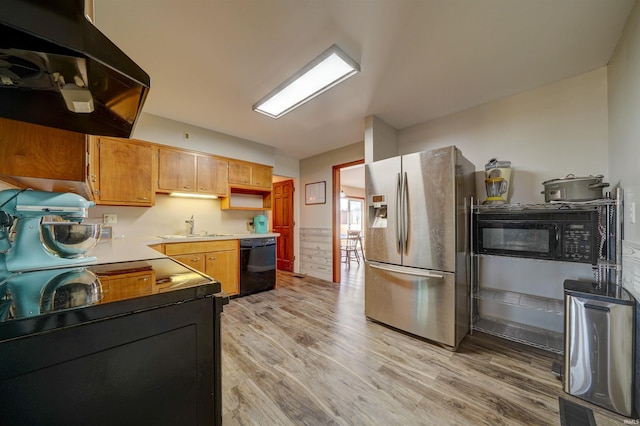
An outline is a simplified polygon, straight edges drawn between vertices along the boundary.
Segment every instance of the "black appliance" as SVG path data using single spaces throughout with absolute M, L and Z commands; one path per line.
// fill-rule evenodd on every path
M 221 292 L 219 283 L 171 259 L 164 258 L 145 261 L 115 263 L 88 267 L 102 282 L 103 302 L 60 304 L 60 310 L 15 310 L 20 294 L 12 294 L 6 290 L 10 285 L 1 284 L 0 315 L 0 396 L 3 402 L 2 425 L 44 424 L 71 424 L 112 425 L 116 424 L 217 425 L 222 423 L 220 315 L 229 298 Z M 146 291 L 130 291 L 131 277 L 143 274 L 150 278 Z M 59 294 L 65 297 L 75 290 L 73 285 Z M 117 293 L 121 300 L 105 301 Z M 34 282 L 21 285 L 46 285 Z
M 474 223 L 475 230 L 474 249 L 476 253 L 482 254 L 530 258 L 596 264 L 600 255 L 599 251 L 604 249 L 602 243 L 604 237 L 598 229 L 599 217 L 597 210 L 569 210 L 552 209 L 548 210 L 522 210 L 482 211 L 477 214 Z
M 243 296 L 263 291 L 274 289 L 276 281 L 276 237 L 240 239 L 240 289 L 239 296 Z
M 0 116 L 12 119 L 89 134 L 122 137 L 130 137 L 140 113 L 150 87 L 150 76 L 144 71 L 104 35 L 85 17 L 84 0 L 69 0 L 54 2 L 38 0 L 1 0 L 0 5 Z

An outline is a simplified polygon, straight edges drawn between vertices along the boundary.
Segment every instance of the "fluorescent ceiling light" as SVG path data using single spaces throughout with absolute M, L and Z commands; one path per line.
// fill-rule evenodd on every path
M 332 46 L 255 104 L 251 107 L 256 111 L 276 119 L 317 96 L 360 71 L 360 66 L 336 45 Z
M 190 198 L 215 199 L 219 199 L 217 195 L 211 195 L 203 194 L 189 193 L 173 192 L 168 195 L 175 197 Z

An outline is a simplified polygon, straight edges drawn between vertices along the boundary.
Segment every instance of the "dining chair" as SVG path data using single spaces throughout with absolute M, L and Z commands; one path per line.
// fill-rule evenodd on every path
M 342 262 L 346 263 L 349 268 L 352 260 L 355 260 L 359 266 L 360 262 L 360 255 L 358 252 L 358 246 L 360 243 L 360 251 L 362 251 L 360 240 L 360 231 L 354 230 L 348 230 L 347 233 L 347 238 L 343 240 L 341 246 L 341 250 Z

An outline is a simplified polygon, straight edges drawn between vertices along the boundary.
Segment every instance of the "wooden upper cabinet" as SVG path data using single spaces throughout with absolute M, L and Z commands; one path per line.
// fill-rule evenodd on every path
M 251 174 L 252 170 L 250 164 L 236 161 L 229 161 L 229 171 L 228 180 L 229 184 L 247 185 L 251 185 Z
M 91 170 L 91 178 L 94 187 L 96 204 L 111 205 L 146 206 L 152 206 L 155 202 L 154 179 L 155 172 L 154 153 L 152 145 L 142 141 L 105 137 L 93 137 L 92 141 Z
M 229 196 L 221 200 L 221 209 L 226 210 L 267 210 L 271 209 L 272 172 L 272 167 L 238 160 L 229 160 Z
M 228 193 L 228 163 L 227 161 L 211 156 L 199 155 L 197 157 L 197 175 L 196 179 L 197 187 L 197 192 L 202 193 L 207 193 L 222 196 L 226 196 Z
M 251 184 L 252 186 L 266 188 L 271 189 L 272 185 L 272 167 L 268 166 L 254 164 L 252 167 L 252 173 Z
M 84 134 L 12 120 L 0 118 L 0 179 L 20 187 L 28 187 L 39 190 L 61 192 L 74 192 L 92 200 L 93 195 L 88 185 L 87 169 L 88 165 L 88 137 Z
M 188 152 L 170 149 L 160 148 L 158 151 L 158 190 L 164 191 L 196 192 L 196 155 Z
M 272 167 L 264 165 L 249 163 L 239 161 L 229 160 L 229 184 L 233 185 L 250 186 L 270 190 L 272 186 Z
M 201 193 L 224 196 L 228 193 L 227 186 L 227 162 L 214 156 L 197 154 L 176 149 L 158 148 L 158 192 L 171 192 L 176 191 L 180 192 Z

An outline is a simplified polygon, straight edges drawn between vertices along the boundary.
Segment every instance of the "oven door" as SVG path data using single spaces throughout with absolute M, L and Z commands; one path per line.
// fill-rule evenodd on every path
M 557 223 L 549 222 L 482 221 L 478 219 L 476 226 L 475 251 L 479 254 L 496 255 L 545 259 L 559 259 L 559 227 Z

